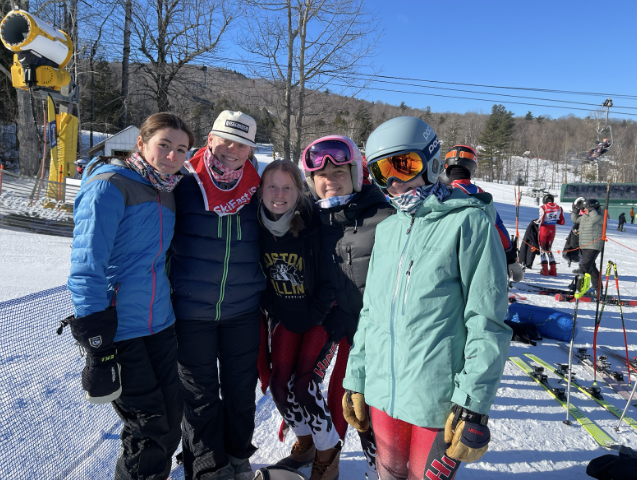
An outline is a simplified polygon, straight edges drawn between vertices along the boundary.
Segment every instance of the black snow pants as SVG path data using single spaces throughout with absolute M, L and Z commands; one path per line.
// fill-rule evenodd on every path
M 599 272 L 595 264 L 596 259 L 600 252 L 599 250 L 589 249 L 582 249 L 582 262 L 581 262 L 583 273 L 589 273 L 591 277 L 591 286 L 596 289 L 598 288 L 598 284 Z
M 256 311 L 238 317 L 216 321 L 192 320 L 177 320 L 177 331 L 179 351 L 179 372 L 184 400 L 183 439 L 183 455 L 184 475 L 186 480 L 205 480 L 229 462 L 228 455 L 240 459 L 248 459 L 257 449 L 252 443 L 256 405 L 257 362 L 260 342 L 260 311 Z
M 121 435 L 122 449 L 116 465 L 115 480 L 165 480 L 170 472 L 173 455 L 179 444 L 181 437 L 181 422 L 183 410 L 177 367 L 177 339 L 174 325 L 153 335 L 116 342 L 117 356 L 121 369 L 122 395 L 111 404 L 124 423 Z

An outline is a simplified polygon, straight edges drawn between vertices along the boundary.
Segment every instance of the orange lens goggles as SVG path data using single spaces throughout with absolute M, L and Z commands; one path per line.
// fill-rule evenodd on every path
M 404 152 L 377 160 L 368 165 L 369 172 L 376 184 L 382 188 L 387 188 L 390 179 L 394 179 L 403 183 L 409 182 L 422 173 L 426 166 L 426 162 L 418 152 Z
M 471 160 L 477 163 L 477 156 L 468 152 L 463 151 L 452 150 L 447 153 L 447 155 L 446 153 L 445 160 L 452 158 L 463 158 Z

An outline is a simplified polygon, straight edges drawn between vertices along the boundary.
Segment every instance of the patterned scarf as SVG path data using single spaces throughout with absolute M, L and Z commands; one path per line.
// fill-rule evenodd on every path
M 434 195 L 437 197 L 438 201 L 442 202 L 452 194 L 449 188 L 439 181 L 434 184 L 415 188 L 399 196 L 394 197 L 390 197 L 390 201 L 395 208 L 407 214 L 414 215 L 419 207 L 420 207 L 429 196 Z
M 236 170 L 231 169 L 222 164 L 212 153 L 211 149 L 212 139 L 212 134 L 209 134 L 208 139 L 208 147 L 204 153 L 204 163 L 211 173 L 216 184 L 221 188 L 222 188 L 221 184 L 231 184 L 230 188 L 232 188 L 243 175 L 243 166 Z
M 134 152 L 131 157 L 126 159 L 126 164 L 134 171 L 149 181 L 156 190 L 163 192 L 171 192 L 183 177 L 183 174 L 163 174 L 159 172 L 142 157 L 139 152 Z
M 351 199 L 356 195 L 354 192 L 353 194 L 342 196 L 337 196 L 329 198 L 321 199 L 317 200 L 316 203 L 320 208 L 327 209 L 334 207 L 348 204 Z

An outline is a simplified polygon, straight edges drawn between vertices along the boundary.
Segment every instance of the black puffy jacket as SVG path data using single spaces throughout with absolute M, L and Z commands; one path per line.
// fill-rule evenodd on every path
M 260 240 L 262 268 L 267 278 L 267 285 L 261 300 L 261 307 L 276 321 L 281 321 L 288 331 L 296 333 L 304 332 L 316 325 L 320 325 L 332 308 L 334 301 L 334 292 L 328 280 L 320 277 L 324 270 L 321 253 L 320 220 L 317 209 L 302 212 L 305 228 L 295 237 L 289 232 L 280 238 L 275 236 L 260 222 Z
M 177 215 L 174 235 L 169 253 L 169 277 L 173 291 L 172 302 L 176 318 L 215 321 L 232 318 L 246 314 L 259 308 L 261 292 L 265 289 L 265 277 L 260 266 L 259 231 L 257 212 L 259 202 L 256 195 L 237 213 L 220 217 L 214 211 L 205 211 L 202 193 L 194 175 L 187 173 L 174 191 Z
M 324 326 L 335 342 L 346 336 L 351 345 L 357 327 L 359 315 L 363 305 L 363 297 L 370 258 L 374 243 L 376 227 L 380 222 L 395 213 L 395 209 L 389 204 L 380 190 L 375 185 L 363 185 L 362 189 L 347 205 L 320 210 L 323 251 L 326 272 L 335 292 L 336 305 L 324 321 Z

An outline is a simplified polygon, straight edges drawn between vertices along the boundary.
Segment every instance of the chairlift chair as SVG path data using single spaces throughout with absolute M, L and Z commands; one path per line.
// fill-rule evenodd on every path
M 596 160 L 608 151 L 612 146 L 614 142 L 612 132 L 612 128 L 608 121 L 609 110 L 613 105 L 612 99 L 607 97 L 602 106 L 606 108 L 605 125 L 597 131 L 597 146 L 589 151 L 588 159 L 593 161 Z M 605 135 L 607 131 L 609 135 Z

